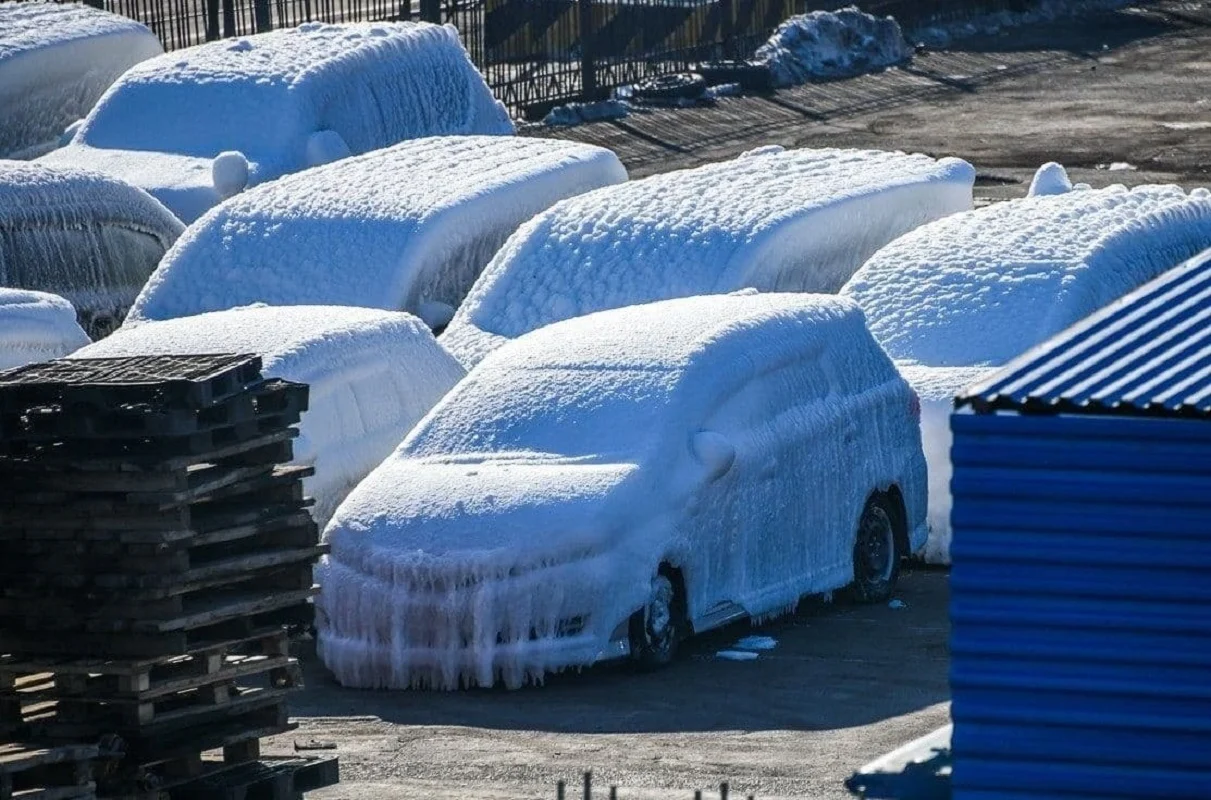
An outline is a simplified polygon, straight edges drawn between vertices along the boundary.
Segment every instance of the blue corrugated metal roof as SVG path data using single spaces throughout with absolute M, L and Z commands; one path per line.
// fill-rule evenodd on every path
M 1211 250 L 1207 250 L 1018 358 L 992 376 L 960 393 L 955 406 L 969 405 L 980 412 L 1008 409 L 1030 411 L 1143 414 L 1161 416 L 1211 416 Z

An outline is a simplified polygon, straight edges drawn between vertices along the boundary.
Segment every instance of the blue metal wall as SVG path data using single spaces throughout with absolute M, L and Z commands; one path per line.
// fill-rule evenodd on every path
M 952 603 L 953 788 L 956 800 L 994 798 L 1211 798 L 1211 423 L 1205 420 L 958 412 L 953 417 Z

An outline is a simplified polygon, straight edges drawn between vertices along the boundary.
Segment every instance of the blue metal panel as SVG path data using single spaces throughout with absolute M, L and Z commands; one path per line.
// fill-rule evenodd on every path
M 1211 416 L 1211 250 L 1206 251 L 1016 359 L 992 377 L 970 388 L 956 400 L 959 407 L 970 404 L 981 410 L 1005 409 L 1103 413 L 1108 412 L 1153 414 L 1163 416 Z
M 951 607 L 952 641 L 953 794 L 957 800 L 996 798 L 1211 798 L 1211 425 L 1201 420 L 1073 415 L 968 414 L 954 414 Z

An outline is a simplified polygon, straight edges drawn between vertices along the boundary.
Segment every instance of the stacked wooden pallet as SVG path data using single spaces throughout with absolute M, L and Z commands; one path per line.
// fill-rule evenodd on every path
M 106 742 L 109 756 L 120 756 L 119 768 L 102 776 L 113 787 L 167 782 L 200 774 L 202 752 L 221 748 L 229 765 L 257 759 L 259 738 L 290 730 L 284 696 L 301 684 L 297 663 L 288 654 L 287 627 L 311 621 L 312 565 L 323 552 L 301 483 L 312 469 L 289 465 L 296 424 L 307 405 L 307 386 L 260 378 L 260 360 L 246 355 L 130 358 L 50 362 L 0 374 L 0 484 L 12 488 L 0 502 L 0 733 L 22 741 Z

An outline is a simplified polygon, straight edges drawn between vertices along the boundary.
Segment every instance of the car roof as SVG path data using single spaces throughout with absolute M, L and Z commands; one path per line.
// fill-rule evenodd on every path
M 166 250 L 184 230 L 184 225 L 160 203 L 144 191 L 115 177 L 90 170 L 67 166 L 49 166 L 38 163 L 0 160 L 0 227 L 10 228 L 27 227 L 64 228 L 90 224 L 117 225 L 144 232 L 157 238 Z
M 132 19 L 77 3 L 35 2 L 0 2 L 0 30 L 4 30 L 0 42 L 0 64 L 23 53 L 58 45 L 71 41 L 118 34 L 141 34 L 153 39 L 151 31 L 144 25 Z

